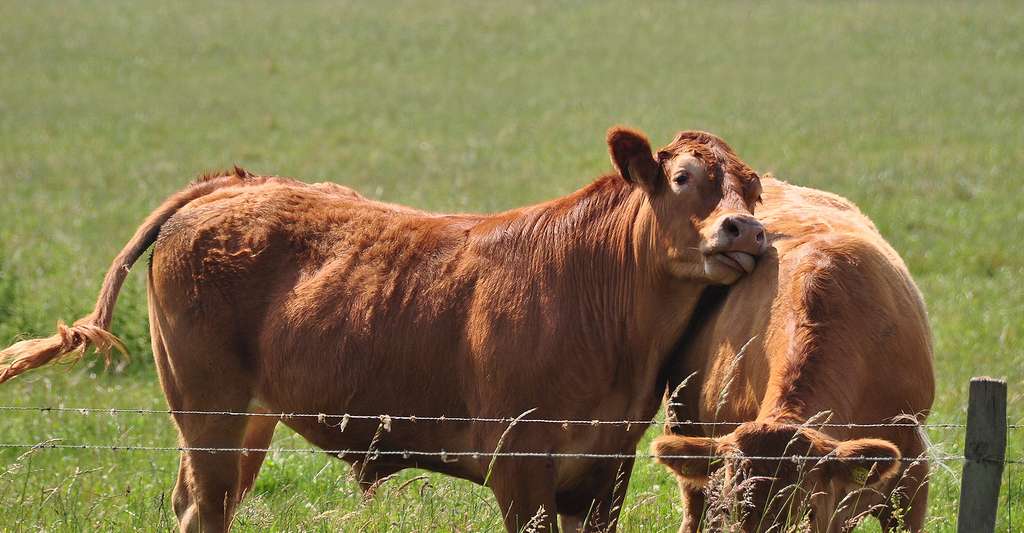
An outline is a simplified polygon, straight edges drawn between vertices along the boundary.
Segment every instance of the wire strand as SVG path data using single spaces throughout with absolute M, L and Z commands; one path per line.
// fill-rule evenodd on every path
M 0 406 L 0 411 L 27 411 L 88 414 L 100 414 L 119 415 L 124 414 L 157 415 L 243 416 L 250 417 L 265 417 L 282 419 L 305 418 L 316 418 L 321 421 L 342 419 L 359 420 L 425 422 L 471 422 L 508 424 L 512 422 L 565 425 L 587 425 L 591 426 L 614 425 L 632 426 L 637 425 L 653 425 L 670 424 L 674 426 L 739 426 L 740 422 L 670 421 L 655 419 L 634 420 L 562 419 L 499 417 L 428 416 L 379 414 L 373 415 L 315 413 L 257 412 L 190 410 L 134 408 L 105 408 L 50 406 Z M 966 428 L 966 424 L 954 423 L 925 423 L 921 424 L 910 422 L 872 423 L 823 423 L 807 423 L 807 427 L 842 428 L 864 428 L 903 427 L 933 429 L 957 429 Z M 1008 425 L 1008 429 L 1018 429 L 1021 425 Z
M 418 457 L 462 458 L 542 458 L 631 459 L 644 458 L 649 459 L 686 460 L 690 459 L 709 460 L 723 459 L 723 456 L 701 455 L 656 455 L 648 453 L 605 453 L 525 452 L 452 451 L 327 449 L 311 448 L 273 448 L 160 446 L 83 444 L 65 444 L 47 441 L 39 443 L 0 443 L 0 448 L 33 449 L 57 449 L 119 451 L 235 453 L 286 453 L 315 454 L 322 453 L 340 457 L 351 455 Z M 945 455 L 925 458 L 903 457 L 899 458 L 863 456 L 844 458 L 850 460 L 912 463 L 926 460 L 940 462 L 967 460 L 963 455 Z M 828 459 L 828 456 L 753 456 L 737 455 L 733 458 L 749 460 L 807 462 Z M 1024 459 L 1006 459 L 1003 463 L 1012 464 L 1024 463 Z

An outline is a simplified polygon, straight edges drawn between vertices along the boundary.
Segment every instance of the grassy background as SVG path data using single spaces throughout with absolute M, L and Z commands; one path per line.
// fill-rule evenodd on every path
M 49 334 L 56 319 L 72 320 L 91 308 L 103 271 L 142 218 L 163 198 L 202 171 L 238 163 L 258 172 L 345 183 L 371 196 L 434 210 L 492 211 L 565 194 L 610 168 L 602 141 L 606 127 L 621 122 L 642 127 L 660 144 L 679 129 L 700 128 L 720 133 L 753 165 L 790 181 L 839 192 L 858 203 L 904 256 L 927 298 L 934 330 L 939 392 L 932 421 L 963 421 L 968 377 L 983 374 L 1009 378 L 1011 423 L 1023 421 L 1024 249 L 1021 245 L 1024 154 L 1024 12 L 1014 2 L 975 4 L 907 3 L 716 5 L 584 3 L 397 2 L 382 10 L 365 3 L 54 2 L 0 1 L 0 344 L 23 334 Z M 362 505 L 343 465 L 321 456 L 272 456 L 238 522 L 241 530 L 492 530 L 499 517 L 487 491 L 464 482 L 409 471 L 370 505 Z M 169 530 L 175 522 L 167 500 L 176 470 L 175 454 L 43 451 L 19 458 L 21 450 L 0 451 L 0 530 Z M 0 388 L 0 405 L 164 407 L 148 350 L 143 277 L 137 268 L 122 295 L 114 327 L 135 355 L 131 364 L 105 373 L 96 365 L 37 372 Z M 58 436 L 73 442 L 173 445 L 173 428 L 164 416 L 113 416 L 0 412 L 0 442 L 35 442 Z M 623 518 L 626 531 L 675 531 L 680 517 L 674 484 L 659 466 L 639 461 Z M 953 531 L 960 464 L 936 472 L 930 531 Z M 999 530 L 1024 528 L 1024 468 L 1008 471 Z M 963 434 L 945 429 L 931 435 L 945 453 L 959 453 Z M 1010 456 L 1024 455 L 1024 432 L 1011 433 Z M 275 444 L 304 447 L 302 440 L 280 430 Z

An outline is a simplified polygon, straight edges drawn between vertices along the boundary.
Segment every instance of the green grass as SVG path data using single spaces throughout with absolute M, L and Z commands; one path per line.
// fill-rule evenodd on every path
M 689 4 L 550 3 L 400 2 L 381 10 L 366 3 L 6 2 L 0 3 L 0 343 L 51 332 L 55 319 L 73 320 L 90 308 L 105 268 L 139 222 L 159 201 L 201 171 L 239 163 L 257 172 L 339 181 L 375 197 L 434 210 L 492 211 L 565 194 L 609 169 L 602 134 L 613 123 L 641 126 L 660 144 L 679 129 L 702 128 L 722 134 L 752 166 L 794 182 L 836 191 L 859 203 L 906 259 L 928 301 L 934 332 L 939 391 L 933 421 L 963 421 L 968 379 L 975 374 L 1008 378 L 1011 422 L 1024 420 L 1024 282 L 1023 212 L 1024 119 L 1024 10 L 1012 2 L 999 3 Z M 500 520 L 488 492 L 464 482 L 408 471 L 373 503 L 362 505 L 343 465 L 317 455 L 272 457 L 238 523 L 240 530 L 493 530 Z M 174 453 L 39 451 L 19 461 L 20 451 L 0 449 L 0 530 L 168 530 L 175 523 L 167 500 L 177 464 Z M 137 271 L 125 287 L 114 326 L 136 357 L 117 372 L 94 366 L 41 371 L 0 387 L 0 405 L 164 406 L 149 357 L 143 279 Z M 37 442 L 54 436 L 77 442 L 174 445 L 173 428 L 164 416 L 124 416 L 1 412 L 0 442 Z M 674 483 L 661 468 L 639 460 L 623 516 L 625 530 L 675 531 L 680 516 Z M 932 531 L 953 531 L 960 464 L 937 470 L 931 499 Z M 999 531 L 1024 528 L 1024 469 L 1016 468 L 1005 479 Z M 963 434 L 945 429 L 931 435 L 946 453 L 960 453 Z M 1011 432 L 1010 456 L 1024 456 L 1024 431 Z M 275 444 L 305 446 L 300 439 L 282 430 Z

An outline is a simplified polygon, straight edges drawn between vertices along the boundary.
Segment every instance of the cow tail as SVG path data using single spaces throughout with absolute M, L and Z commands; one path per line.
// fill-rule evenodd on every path
M 243 169 L 236 167 L 230 174 L 203 177 L 185 189 L 173 195 L 147 217 L 117 256 L 105 275 L 96 304 L 92 312 L 76 321 L 70 326 L 58 321 L 56 334 L 45 338 L 24 340 L 16 343 L 0 352 L 0 384 L 29 370 L 40 367 L 61 359 L 80 359 L 90 346 L 103 355 L 109 365 L 112 349 L 127 355 L 124 345 L 109 329 L 118 295 L 130 269 L 143 253 L 155 242 L 163 224 L 185 205 L 218 189 L 251 181 L 254 177 Z

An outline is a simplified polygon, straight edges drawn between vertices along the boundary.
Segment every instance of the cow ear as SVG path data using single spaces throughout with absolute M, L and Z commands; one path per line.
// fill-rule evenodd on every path
M 664 465 L 685 480 L 698 484 L 703 484 L 722 464 L 721 459 L 717 458 L 717 444 L 714 439 L 703 437 L 692 437 L 673 435 L 664 435 L 657 438 L 652 442 L 651 449 L 656 461 Z
M 827 475 L 833 480 L 850 490 L 868 487 L 875 487 L 890 478 L 898 472 L 901 453 L 895 445 L 886 440 L 865 438 L 839 442 L 833 452 L 826 457 L 825 467 Z
M 608 130 L 607 141 L 612 162 L 620 176 L 627 182 L 641 187 L 649 193 L 655 192 L 660 182 L 661 172 L 661 167 L 654 157 L 649 141 L 643 133 L 626 127 L 617 126 Z

